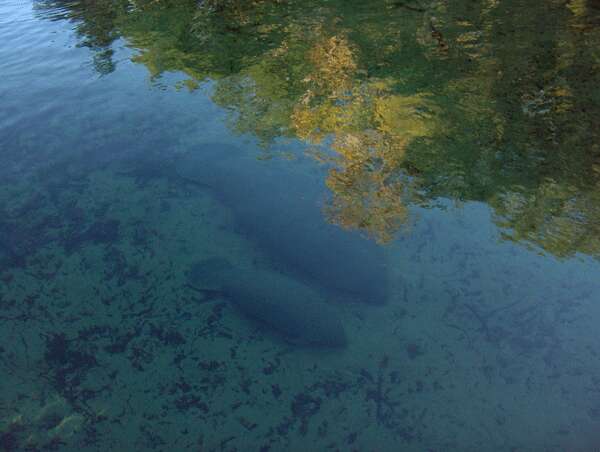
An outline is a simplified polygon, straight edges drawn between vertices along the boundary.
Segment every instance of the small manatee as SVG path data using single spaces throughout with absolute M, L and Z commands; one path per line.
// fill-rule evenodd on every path
M 275 331 L 291 342 L 302 344 L 329 347 L 344 347 L 347 341 L 343 325 L 332 307 L 325 303 L 320 293 L 303 283 L 281 273 L 271 270 L 254 268 L 236 267 L 221 259 L 210 259 L 193 265 L 188 274 L 190 284 L 196 287 L 221 291 L 227 299 L 233 303 L 241 313 Z

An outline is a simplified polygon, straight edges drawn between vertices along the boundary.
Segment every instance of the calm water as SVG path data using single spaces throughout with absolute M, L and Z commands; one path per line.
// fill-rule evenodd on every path
M 600 5 L 597 0 L 448 2 L 443 0 L 398 2 L 178 0 L 1 1 L 0 12 L 0 450 L 187 451 L 600 451 Z

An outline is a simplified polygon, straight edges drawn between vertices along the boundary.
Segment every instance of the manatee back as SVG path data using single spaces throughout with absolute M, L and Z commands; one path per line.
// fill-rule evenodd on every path
M 307 285 L 287 275 L 271 270 L 251 268 L 253 269 L 239 269 L 227 283 L 222 285 L 222 290 L 234 305 L 244 314 L 280 334 L 285 338 L 300 344 L 330 347 L 342 347 L 346 345 L 346 336 L 343 326 L 334 309 L 326 303 L 319 292 Z

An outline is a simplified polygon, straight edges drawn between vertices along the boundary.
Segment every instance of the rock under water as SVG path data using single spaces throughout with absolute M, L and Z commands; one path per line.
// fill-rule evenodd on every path
M 216 143 L 204 145 L 179 158 L 175 165 L 178 175 L 186 180 L 209 187 L 218 198 L 233 211 L 237 228 L 250 239 L 254 241 L 287 273 L 292 273 L 311 284 L 315 283 L 339 299 L 365 302 L 371 304 L 384 304 L 387 292 L 387 275 L 383 250 L 381 246 L 355 232 L 345 230 L 336 225 L 328 223 L 322 212 L 322 205 L 326 198 L 323 172 L 313 165 L 298 161 L 292 162 L 280 159 L 260 160 L 253 155 L 230 145 Z
M 226 264 L 221 259 L 210 259 L 194 265 L 188 274 L 189 283 L 200 289 L 208 287 L 212 290 L 218 289 L 241 313 L 283 336 L 286 340 L 299 344 L 332 347 L 344 347 L 347 341 L 343 325 L 332 306 L 327 304 L 319 292 L 289 276 L 271 270 L 254 268 L 239 268 Z

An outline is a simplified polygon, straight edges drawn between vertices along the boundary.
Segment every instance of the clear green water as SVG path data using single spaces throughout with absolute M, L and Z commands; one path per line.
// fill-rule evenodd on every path
M 63 1 L 2 0 L 0 7 L 0 450 L 400 451 L 600 451 L 600 4 L 595 0 L 546 1 L 420 2 L 109 0 Z

